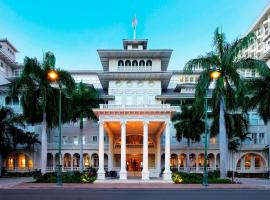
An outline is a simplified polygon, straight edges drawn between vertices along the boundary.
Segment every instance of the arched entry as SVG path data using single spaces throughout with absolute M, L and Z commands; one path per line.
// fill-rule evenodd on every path
M 83 156 L 83 160 L 84 168 L 89 168 L 90 166 L 90 157 L 88 153 L 84 153 Z
M 184 170 L 186 167 L 187 162 L 187 158 L 186 154 L 182 154 L 184 153 L 180 154 L 179 159 L 179 164 L 180 170 Z
M 73 170 L 79 170 L 80 164 L 80 154 L 76 153 L 73 155 Z
M 207 166 L 211 168 L 212 169 L 216 168 L 215 167 L 215 157 L 213 153 L 209 153 L 211 154 L 208 154 L 208 161 Z
M 24 171 L 29 171 L 33 170 L 33 161 L 31 157 L 27 154 L 23 152 L 15 152 L 8 155 L 6 161 L 6 167 L 8 171 L 19 171 L 17 172 Z
M 178 170 L 178 158 L 177 154 L 171 154 L 170 163 L 171 169 L 175 171 L 176 170 Z
M 53 165 L 53 154 L 51 153 L 47 153 L 47 168 L 51 168 L 51 170 L 54 166 Z
M 196 171 L 196 165 L 197 167 L 196 162 L 196 155 L 193 153 L 192 152 L 189 156 L 190 162 L 190 171 Z
M 92 167 L 97 168 L 98 168 L 99 164 L 98 154 L 97 153 L 93 153 L 95 154 L 92 154 L 91 159 L 92 163 Z
M 202 168 L 204 165 L 204 155 L 205 154 L 201 153 L 198 155 L 197 162 L 199 167 Z
M 65 170 L 67 170 L 71 169 L 71 165 L 72 159 L 71 158 L 71 154 L 67 153 L 64 154 L 63 166 Z
M 237 164 L 237 170 L 246 171 L 260 171 L 265 169 L 266 167 L 266 162 L 264 158 L 260 155 L 256 153 L 247 153 L 243 155 L 242 155 L 240 159 L 238 159 Z

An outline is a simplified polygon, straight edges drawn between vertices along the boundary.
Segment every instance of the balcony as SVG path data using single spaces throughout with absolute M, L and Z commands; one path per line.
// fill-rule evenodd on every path
M 126 146 L 126 150 L 128 154 L 143 154 L 143 144 L 127 144 Z M 115 145 L 114 152 L 116 154 L 120 154 L 121 152 L 121 146 L 122 145 L 119 144 Z M 155 149 L 154 145 L 149 144 L 148 147 L 149 154 L 150 153 L 155 153 Z
M 178 106 L 171 106 L 168 104 L 147 104 L 139 105 L 141 104 L 131 105 L 125 105 L 109 104 L 100 104 L 100 108 L 103 109 L 124 109 L 122 108 L 127 109 L 140 109 L 144 108 L 157 109 L 166 109 L 175 108 Z
M 80 148 L 80 144 L 68 143 L 62 143 L 62 150 L 79 150 Z M 98 149 L 98 143 L 86 143 L 88 144 L 83 144 L 83 148 L 86 149 Z M 48 149 L 52 150 L 53 149 L 58 149 L 58 143 L 48 143 Z M 108 144 L 104 144 L 104 148 L 107 149 L 108 149 Z

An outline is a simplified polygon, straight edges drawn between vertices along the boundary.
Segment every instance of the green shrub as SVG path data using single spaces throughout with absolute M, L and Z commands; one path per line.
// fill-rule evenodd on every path
M 84 172 L 81 176 L 81 181 L 85 183 L 92 183 L 96 180 L 96 176 L 90 176 L 90 174 L 86 172 Z
M 190 174 L 182 172 L 176 172 L 172 174 L 172 178 L 173 182 L 177 184 L 181 183 L 186 184 L 201 184 L 203 180 L 203 174 L 191 173 Z M 227 184 L 232 182 L 228 179 L 220 179 L 219 176 L 219 172 L 215 171 L 217 172 L 209 172 L 208 175 L 208 182 L 211 183 L 222 183 Z
M 92 173 L 86 172 L 81 173 L 77 171 L 72 171 L 70 172 L 63 172 L 62 175 L 62 179 L 63 183 L 92 183 L 96 180 L 96 176 L 93 176 Z M 40 174 L 40 175 L 34 177 L 37 183 L 56 183 L 57 178 L 57 174 L 56 172 L 52 172 L 50 173 L 46 173 L 43 175 Z

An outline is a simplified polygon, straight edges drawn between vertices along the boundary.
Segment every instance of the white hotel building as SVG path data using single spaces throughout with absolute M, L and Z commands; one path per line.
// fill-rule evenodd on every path
M 187 142 L 184 138 L 180 143 L 176 140 L 174 128 L 171 121 L 171 115 L 176 112 L 180 112 L 180 104 L 189 104 L 194 101 L 195 85 L 200 73 L 199 69 L 189 76 L 180 71 L 171 71 L 167 70 L 172 52 L 172 49 L 147 49 L 148 40 L 123 40 L 123 49 L 97 50 L 103 69 L 99 71 L 83 70 L 70 71 L 76 82 L 82 81 L 92 85 L 100 92 L 100 96 L 104 102 L 100 107 L 94 110 L 99 120 L 98 123 L 84 119 L 83 142 L 83 154 L 80 156 L 79 123 L 62 124 L 62 165 L 63 171 L 79 170 L 80 165 L 79 158 L 83 155 L 83 167 L 87 168 L 91 166 L 98 169 L 98 179 L 105 179 L 105 171 L 117 171 L 120 179 L 126 179 L 133 176 L 146 179 L 162 176 L 166 180 L 171 180 L 171 170 L 176 169 L 182 171 L 186 171 L 186 160 L 190 158 L 191 172 L 198 173 L 203 172 L 204 154 L 204 145 L 203 140 L 198 143 L 192 143 L 189 155 L 187 149 Z M 251 139 L 244 142 L 241 146 L 240 151 L 229 155 L 228 169 L 233 169 L 239 173 L 254 176 L 267 173 L 269 164 L 269 155 L 270 133 L 256 112 L 249 112 L 249 130 Z M 39 145 L 32 152 L 20 149 L 6 157 L 3 166 L 9 171 L 30 171 L 36 169 L 46 169 L 46 171 L 55 171 L 59 159 L 58 150 L 58 133 L 57 129 L 47 131 L 47 141 L 41 141 L 47 143 L 47 152 L 41 152 Z M 8 95 L 8 85 L 14 77 L 19 76 L 21 66 L 16 63 L 15 54 L 17 50 L 7 39 L 0 40 L 0 105 L 12 107 L 16 112 L 22 112 L 19 98 L 11 99 Z M 209 142 L 208 157 L 208 170 L 217 170 L 219 166 L 219 150 L 217 138 L 208 138 Z M 252 71 L 240 71 L 243 78 L 258 76 Z M 41 134 L 40 125 L 28 129 Z M 258 20 L 256 27 L 265 27 L 264 20 Z M 267 20 L 270 13 L 268 8 L 262 16 Z M 47 159 L 46 166 L 41 166 L 41 157 Z M 211 98 L 211 89 L 209 89 L 209 98 Z M 264 51 L 266 57 L 268 51 Z M 164 169 L 164 173 L 160 172 Z

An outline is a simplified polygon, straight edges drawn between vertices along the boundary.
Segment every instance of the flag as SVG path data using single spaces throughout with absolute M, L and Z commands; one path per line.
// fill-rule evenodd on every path
M 132 21 L 132 25 L 133 29 L 136 29 L 136 27 L 138 23 L 136 16 L 137 15 L 135 15 Z

